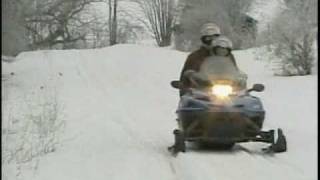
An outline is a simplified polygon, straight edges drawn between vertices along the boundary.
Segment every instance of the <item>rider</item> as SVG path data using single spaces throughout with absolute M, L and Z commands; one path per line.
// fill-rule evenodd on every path
M 214 54 L 218 56 L 222 56 L 229 57 L 226 59 L 230 59 L 234 65 L 239 74 L 238 77 L 238 81 L 241 89 L 242 88 L 246 88 L 247 86 L 247 74 L 240 70 L 237 65 L 233 54 L 232 53 L 232 42 L 228 38 L 224 36 L 220 36 L 219 38 L 215 40 L 212 44 L 213 48 L 213 54 Z
M 180 75 L 180 81 L 183 82 L 183 83 L 185 87 L 189 87 L 191 86 L 191 82 L 187 79 L 184 78 L 184 75 L 185 71 L 190 70 L 198 71 L 200 67 L 200 66 L 205 58 L 210 56 L 211 47 L 212 41 L 218 38 L 221 34 L 220 29 L 216 24 L 212 23 L 207 23 L 202 26 L 200 33 L 201 33 L 201 43 L 202 43 L 200 48 L 189 55 L 184 65 Z M 180 95 L 184 94 L 184 92 L 180 90 Z
M 238 70 L 238 68 L 235 59 L 232 53 L 232 45 L 233 47 L 231 40 L 224 36 L 220 36 L 219 38 L 215 39 L 212 43 L 212 54 L 216 55 L 217 56 L 222 56 L 229 57 L 229 58 Z
M 231 53 L 232 47 L 232 42 L 226 37 L 221 35 L 219 27 L 212 23 L 209 23 L 204 25 L 201 31 L 201 39 L 202 45 L 199 50 L 196 51 L 189 55 L 185 63 L 180 76 L 180 80 L 182 83 L 184 88 L 192 87 L 193 83 L 189 79 L 187 73 L 196 71 L 195 72 L 199 71 L 199 69 L 205 58 L 213 55 L 220 56 L 225 56 L 232 61 L 236 68 L 238 69 L 233 54 Z M 180 96 L 184 94 L 185 90 L 181 90 L 180 92 Z
M 218 38 L 221 34 L 220 29 L 216 24 L 212 23 L 206 23 L 208 24 L 204 24 L 201 29 L 201 43 L 202 43 L 200 48 L 192 53 L 188 56 L 181 73 L 181 76 L 179 77 L 183 77 L 182 76 L 186 70 L 190 70 L 191 69 L 195 71 L 198 71 L 200 66 L 202 62 L 206 57 L 210 56 L 211 47 L 212 41 Z

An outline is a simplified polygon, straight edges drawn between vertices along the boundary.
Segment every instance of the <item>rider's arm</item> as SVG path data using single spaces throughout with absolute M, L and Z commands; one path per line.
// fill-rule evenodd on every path
M 236 62 L 233 54 L 231 53 L 230 52 L 230 56 L 233 63 L 237 69 L 239 69 Z
M 187 57 L 187 59 L 183 67 L 180 75 L 180 79 L 182 79 L 183 75 L 185 72 L 186 71 L 191 69 L 192 71 L 193 67 L 192 69 L 194 62 L 193 63 L 194 59 L 193 55 L 194 56 L 195 55 L 191 54 Z
M 182 69 L 180 76 L 180 80 L 184 88 L 180 90 L 180 96 L 182 96 L 185 92 L 188 87 L 191 87 L 192 83 L 191 81 L 190 83 L 190 79 L 185 76 L 184 77 L 185 72 L 189 70 L 193 70 L 195 68 L 193 67 L 195 62 L 194 62 L 195 60 L 194 53 L 193 53 L 188 56 L 186 61 Z

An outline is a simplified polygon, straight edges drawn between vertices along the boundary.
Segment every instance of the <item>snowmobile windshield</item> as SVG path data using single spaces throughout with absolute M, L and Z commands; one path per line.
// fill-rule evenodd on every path
M 228 55 L 228 57 L 222 56 L 211 56 L 207 58 L 206 58 L 200 67 L 200 69 L 198 73 L 201 78 L 201 79 L 205 79 L 211 81 L 225 79 L 237 81 L 238 77 L 240 76 L 240 72 L 239 71 L 232 61 Z

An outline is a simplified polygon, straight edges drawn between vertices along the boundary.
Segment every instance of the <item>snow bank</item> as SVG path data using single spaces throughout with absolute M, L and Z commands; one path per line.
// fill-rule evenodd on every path
M 2 62 L 11 63 L 15 61 L 15 57 L 9 56 L 3 56 L 2 54 L 1 59 Z

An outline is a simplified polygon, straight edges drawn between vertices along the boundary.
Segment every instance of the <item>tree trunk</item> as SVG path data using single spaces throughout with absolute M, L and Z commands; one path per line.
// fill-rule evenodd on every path
M 175 5 L 173 0 L 141 0 L 139 4 L 142 9 L 143 9 L 145 16 L 149 22 L 151 27 L 152 32 L 157 43 L 157 45 L 161 47 L 168 46 L 171 44 L 171 40 L 172 28 L 174 24 L 174 5 Z
M 112 5 L 112 0 L 109 0 L 109 32 L 110 30 L 109 35 L 110 35 L 109 39 L 109 43 L 110 45 L 114 45 L 117 44 L 117 0 L 114 0 Z
M 22 12 L 23 8 L 21 3 L 15 1 L 9 0 L 2 0 L 2 39 L 2 54 L 5 55 L 11 56 L 15 56 L 19 53 L 25 50 L 28 50 L 28 38 L 26 33 L 24 17 Z

